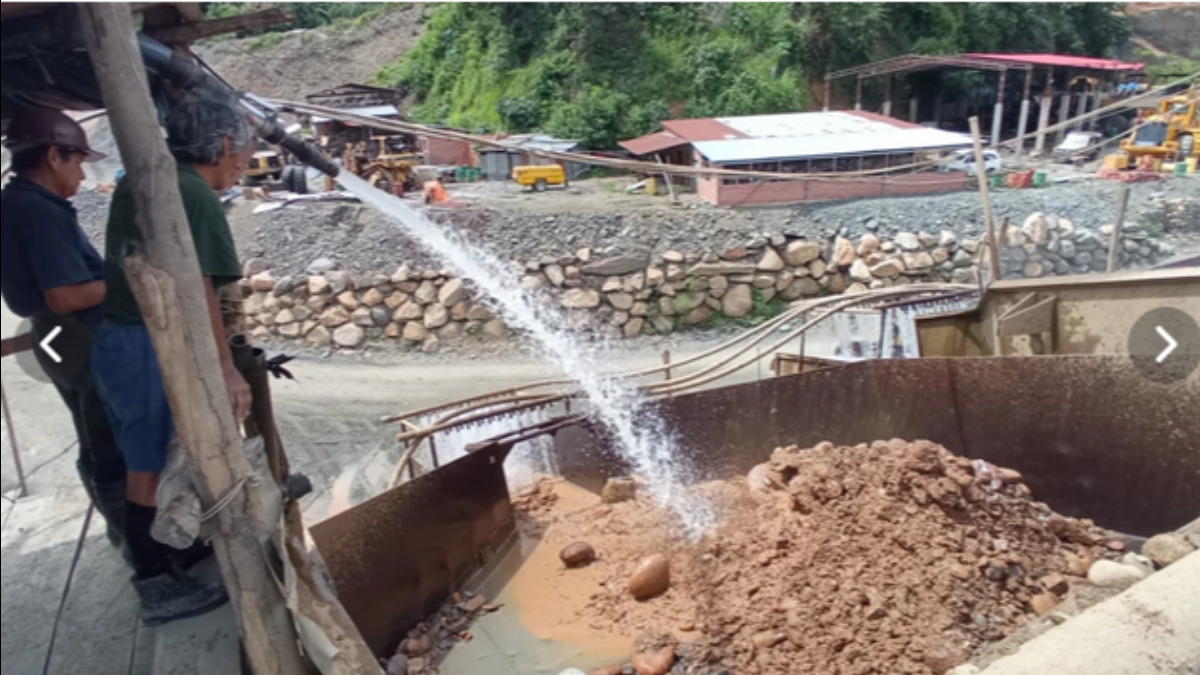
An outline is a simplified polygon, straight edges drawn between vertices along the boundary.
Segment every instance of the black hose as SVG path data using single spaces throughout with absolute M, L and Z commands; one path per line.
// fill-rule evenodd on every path
M 169 48 L 144 34 L 138 34 L 141 55 L 148 69 L 169 81 L 176 87 L 184 91 L 206 93 L 216 97 L 228 96 L 250 111 L 258 136 L 267 142 L 282 147 L 303 163 L 316 169 L 329 176 L 336 177 L 340 171 L 340 167 L 330 159 L 321 154 L 318 149 L 286 131 L 277 119 L 250 105 L 227 84 L 202 68 L 192 59 Z

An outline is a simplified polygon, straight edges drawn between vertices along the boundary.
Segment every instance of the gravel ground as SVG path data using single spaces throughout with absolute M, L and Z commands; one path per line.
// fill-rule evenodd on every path
M 490 199 L 483 196 L 468 209 L 431 211 L 432 218 L 464 233 L 468 240 L 496 252 L 505 260 L 555 256 L 589 245 L 596 256 L 637 251 L 721 251 L 778 233 L 824 239 L 836 233 L 856 237 L 871 231 L 890 237 L 901 231 L 952 231 L 961 236 L 978 236 L 983 229 L 978 193 L 960 192 L 929 196 L 899 197 L 788 207 L 738 210 L 719 209 L 693 202 L 673 208 L 666 199 L 611 200 L 611 211 L 599 211 L 604 196 L 592 185 L 586 194 L 542 193 L 530 208 L 528 201 L 506 195 Z M 401 262 L 431 268 L 441 267 L 385 216 L 355 203 L 300 204 L 258 215 L 252 213 L 255 203 L 238 200 L 230 211 L 230 219 L 242 258 L 264 257 L 277 275 L 302 273 L 316 258 L 329 258 L 354 274 L 389 273 Z M 1040 190 L 997 190 L 991 194 L 998 223 L 1007 215 L 1017 225 L 1031 212 L 1040 211 L 1071 219 L 1077 225 L 1096 228 L 1114 221 L 1119 184 L 1099 180 L 1085 179 Z M 1183 197 L 1200 201 L 1200 176 L 1189 176 L 1164 182 L 1133 184 L 1128 223 L 1135 223 L 1160 210 L 1163 200 Z M 74 199 L 82 224 L 97 242 L 102 232 L 109 195 L 87 190 Z M 1181 253 L 1200 249 L 1200 222 L 1184 223 L 1166 235 Z

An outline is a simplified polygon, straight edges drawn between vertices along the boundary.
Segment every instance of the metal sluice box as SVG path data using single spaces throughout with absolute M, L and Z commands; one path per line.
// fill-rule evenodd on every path
M 809 446 L 826 439 L 842 445 L 890 438 L 931 439 L 962 455 L 1021 470 L 1035 496 L 1065 515 L 1093 518 L 1102 527 L 1143 536 L 1176 529 L 1200 514 L 1200 373 L 1168 386 L 1141 377 L 1128 359 L 1111 355 L 873 360 L 662 399 L 656 404 L 678 433 L 699 479 L 721 479 L 744 473 L 779 445 Z M 516 435 L 478 444 L 473 452 L 379 495 L 313 527 L 311 531 L 332 575 L 342 602 L 376 654 L 390 653 L 406 631 L 430 613 L 469 577 L 495 558 L 515 529 L 503 465 Z M 607 475 L 624 470 L 620 456 L 584 420 L 566 419 L 533 432 L 553 432 L 556 458 L 565 478 L 595 490 Z

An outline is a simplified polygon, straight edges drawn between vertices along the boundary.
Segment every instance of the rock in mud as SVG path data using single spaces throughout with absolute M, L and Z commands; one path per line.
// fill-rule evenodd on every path
M 1178 534 L 1168 533 L 1154 536 L 1147 540 L 1142 548 L 1142 553 L 1160 567 L 1164 567 L 1174 563 L 1196 550 L 1188 540 Z
M 634 499 L 636 495 L 636 482 L 631 478 L 609 478 L 603 487 L 601 493 L 601 500 L 603 503 L 610 504 L 628 501 Z
M 632 668 L 637 675 L 664 675 L 670 671 L 675 661 L 677 644 L 673 637 L 667 634 L 657 635 L 647 634 L 638 639 L 631 661 Z
M 628 580 L 627 585 L 628 590 L 633 597 L 639 600 L 645 600 L 660 595 L 670 587 L 670 569 L 669 562 L 666 556 L 660 553 L 656 553 L 641 560 Z
M 1124 589 L 1142 580 L 1146 575 L 1144 571 L 1137 567 L 1107 560 L 1098 560 L 1091 565 L 1087 575 L 1088 580 L 1093 584 L 1100 587 Z
M 588 565 L 596 559 L 596 554 L 594 548 L 589 544 L 585 542 L 575 542 L 568 545 L 561 550 L 559 556 L 566 567 L 571 568 L 575 568 Z
M 1056 514 L 1047 519 L 1045 526 L 1061 540 L 1088 545 L 1094 545 L 1099 540 L 1084 524 L 1079 521 L 1061 516 Z
M 967 660 L 967 654 L 958 645 L 941 642 L 927 647 L 924 656 L 924 662 L 934 675 L 944 675 Z
M 422 633 L 406 639 L 402 645 L 402 652 L 410 657 L 416 657 L 421 656 L 432 650 L 432 642 L 428 633 Z
M 404 653 L 397 653 L 388 661 L 385 667 L 386 675 L 407 675 L 408 671 L 409 659 Z
M 1029 601 L 1030 608 L 1039 616 L 1044 616 L 1053 610 L 1058 604 L 1058 597 L 1052 592 L 1047 591 L 1031 597 Z
M 782 475 L 773 469 L 771 463 L 763 463 L 753 467 L 747 475 L 747 481 L 748 489 L 753 493 L 767 493 L 773 491 L 786 488 L 782 481 Z

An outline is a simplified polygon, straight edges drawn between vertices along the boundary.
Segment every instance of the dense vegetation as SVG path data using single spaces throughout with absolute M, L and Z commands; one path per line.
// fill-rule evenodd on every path
M 619 4 L 613 3 L 443 4 L 432 7 L 423 37 L 403 59 L 380 69 L 373 81 L 379 85 L 407 87 L 414 103 L 412 114 L 417 121 L 443 123 L 474 130 L 544 131 L 554 135 L 585 140 L 592 148 L 614 148 L 616 140 L 655 130 L 659 120 L 669 117 L 752 114 L 802 109 L 816 102 L 817 87 L 826 72 L 904 53 L 956 53 L 964 51 L 1048 51 L 1105 55 L 1129 38 L 1129 24 L 1112 3 L 855 3 Z M 954 86 L 969 86 L 970 75 L 949 77 Z

